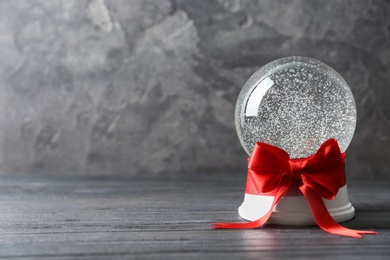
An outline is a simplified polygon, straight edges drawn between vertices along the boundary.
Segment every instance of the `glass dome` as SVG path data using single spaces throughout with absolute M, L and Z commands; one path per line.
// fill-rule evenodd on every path
M 315 153 L 322 143 L 330 138 L 337 138 L 341 151 L 345 151 L 351 142 L 356 126 L 356 105 L 351 91 L 344 79 L 334 70 L 326 64 L 312 58 L 293 56 L 272 61 L 255 72 L 244 85 L 238 97 L 235 110 L 235 121 L 238 137 L 245 151 L 250 155 L 256 142 L 264 142 L 281 148 L 288 152 L 291 158 L 303 158 Z

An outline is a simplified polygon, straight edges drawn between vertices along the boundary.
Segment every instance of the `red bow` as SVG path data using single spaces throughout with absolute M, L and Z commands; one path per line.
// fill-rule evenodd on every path
M 344 160 L 345 154 L 341 153 L 336 139 L 329 139 L 323 143 L 316 153 L 306 158 L 290 159 L 288 153 L 281 149 L 264 143 L 256 143 L 254 150 L 248 164 L 248 175 L 246 193 L 253 194 L 263 194 L 274 195 L 274 199 L 271 207 L 267 213 L 262 217 L 252 222 L 236 223 L 213 223 L 211 228 L 220 229 L 239 229 L 256 228 L 264 225 L 271 215 L 274 207 L 286 193 L 293 184 L 298 187 L 304 196 L 312 212 L 314 218 L 318 226 L 329 233 L 358 238 L 363 237 L 359 234 L 377 234 L 377 232 L 371 231 L 355 230 L 346 228 L 335 222 L 329 213 L 321 197 L 332 201 L 336 197 L 338 190 L 346 184 L 344 169 Z

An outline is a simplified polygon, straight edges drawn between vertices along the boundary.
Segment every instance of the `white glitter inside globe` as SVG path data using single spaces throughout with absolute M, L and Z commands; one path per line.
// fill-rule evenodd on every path
M 235 115 L 236 130 L 240 141 L 246 152 L 250 155 L 256 142 L 264 142 L 281 148 L 288 152 L 291 158 L 303 158 L 315 153 L 322 143 L 330 138 L 337 138 L 341 151 L 345 151 L 350 143 L 356 127 L 356 105 L 350 89 L 341 76 L 329 66 L 315 59 L 294 56 L 273 61 L 255 72 L 245 84 L 239 95 L 236 106 Z

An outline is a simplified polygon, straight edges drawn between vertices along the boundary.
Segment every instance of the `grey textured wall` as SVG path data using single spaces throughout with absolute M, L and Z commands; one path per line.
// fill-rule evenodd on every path
M 267 62 L 284 56 L 301 55 L 320 59 L 334 68 L 345 78 L 354 93 L 358 108 L 358 126 L 352 143 L 347 152 L 348 178 L 390 178 L 389 156 L 390 133 L 390 1 L 349 0 L 345 1 L 279 1 L 230 0 L 208 1 L 95 0 L 89 1 L 72 0 L 52 1 L 39 0 L 11 1 L 1 0 L 0 5 L 0 170 L 1 174 L 24 173 L 107 175 L 165 175 L 230 172 L 234 174 L 246 174 L 246 155 L 240 145 L 234 129 L 233 114 L 236 99 L 242 86 L 252 73 Z

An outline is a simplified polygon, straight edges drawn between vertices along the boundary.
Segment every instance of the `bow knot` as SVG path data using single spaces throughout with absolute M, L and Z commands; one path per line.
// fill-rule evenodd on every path
M 302 164 L 303 160 L 304 159 L 299 158 L 297 159 L 290 159 L 289 161 L 292 177 L 296 180 L 301 181 Z

